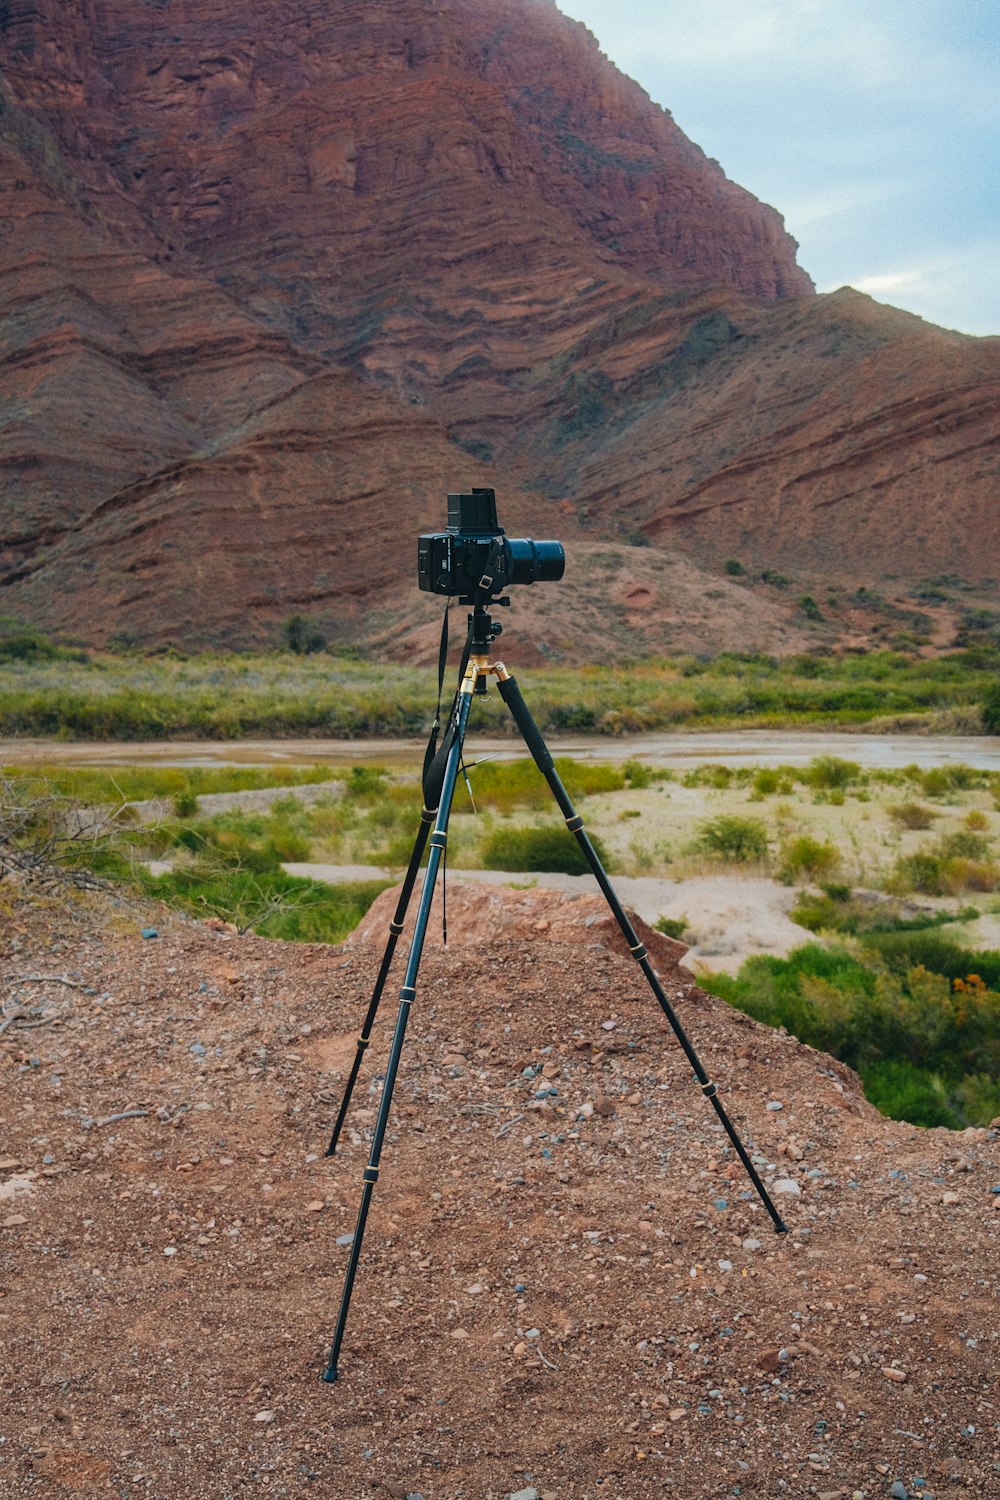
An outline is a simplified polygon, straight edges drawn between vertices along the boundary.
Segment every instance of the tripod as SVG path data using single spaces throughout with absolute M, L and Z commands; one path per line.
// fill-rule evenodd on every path
M 462 665 L 461 680 L 442 747 L 424 780 L 425 804 L 379 972 L 326 1156 L 334 1155 L 380 1002 L 428 838 L 430 848 L 371 1147 L 332 1346 L 323 1379 L 333 1383 L 338 1377 L 338 1363 L 372 1195 L 379 1176 L 379 1165 L 410 1009 L 416 994 L 416 984 L 437 876 L 447 842 L 448 825 L 473 695 L 486 693 L 486 679 L 491 673 L 531 755 L 548 784 L 634 956 L 692 1068 L 701 1089 L 714 1108 L 778 1234 L 787 1230 L 682 1026 L 617 895 L 559 777 L 551 755 L 515 681 L 502 663 L 489 663 L 490 646 L 502 629 L 483 605 L 475 601 Z

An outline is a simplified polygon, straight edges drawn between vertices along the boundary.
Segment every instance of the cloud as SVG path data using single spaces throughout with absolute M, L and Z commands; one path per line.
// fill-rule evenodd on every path
M 1000 17 L 980 0 L 792 0 L 658 0 L 559 0 L 561 9 L 588 25 L 609 57 L 673 114 L 680 128 L 737 182 L 778 210 L 801 247 L 800 262 L 820 286 L 884 277 L 904 278 L 878 287 L 922 315 L 972 332 L 1000 331 L 995 250 L 1000 234 L 1000 204 L 995 185 L 995 164 L 1000 152 L 1000 119 L 996 91 Z

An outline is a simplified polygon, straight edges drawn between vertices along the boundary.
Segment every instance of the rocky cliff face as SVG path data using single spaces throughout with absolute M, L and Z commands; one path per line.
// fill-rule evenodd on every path
M 0 104 L 0 184 L 6 225 L 0 247 L 0 608 L 100 639 L 112 633 L 220 644 L 266 639 L 284 615 L 305 608 L 356 638 L 361 619 L 410 576 L 416 530 L 442 524 L 445 489 L 495 482 L 510 528 L 573 538 L 578 524 L 612 538 L 633 530 L 710 560 L 739 546 L 756 560 L 900 566 L 926 571 L 922 548 L 947 535 L 954 567 L 982 565 L 990 434 L 996 431 L 998 355 L 993 341 L 960 340 L 857 301 L 816 299 L 777 214 L 738 188 L 548 0 L 406 0 L 399 4 L 275 0 L 261 13 L 229 1 L 9 0 L 0 13 L 6 67 Z M 900 514 L 919 515 L 908 550 L 894 542 Z M 966 520 L 956 529 L 941 499 L 943 488 Z

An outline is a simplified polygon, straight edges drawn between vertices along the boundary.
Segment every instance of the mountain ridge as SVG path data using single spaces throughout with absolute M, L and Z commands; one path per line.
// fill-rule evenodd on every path
M 717 573 L 724 558 L 856 580 L 949 570 L 982 581 L 996 552 L 995 490 L 1000 403 L 1000 340 L 966 340 L 847 292 L 818 298 L 776 213 L 736 186 L 550 0 L 412 0 L 397 9 L 278 0 L 263 27 L 230 0 L 149 7 L 21 0 L 0 18 L 8 59 L 0 118 L 0 191 L 10 212 L 0 251 L 0 609 L 99 643 L 117 634 L 180 644 L 261 644 L 292 610 L 314 609 L 336 637 L 364 638 L 386 595 L 413 589 L 410 536 L 443 523 L 445 490 L 495 483 L 509 532 L 652 542 Z

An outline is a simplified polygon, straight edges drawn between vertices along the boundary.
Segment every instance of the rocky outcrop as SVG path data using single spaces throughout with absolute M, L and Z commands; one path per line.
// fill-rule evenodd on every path
M 275 0 L 263 18 L 230 0 L 106 6 L 87 0 L 14 0 L 0 12 L 6 67 L 0 103 L 0 401 L 0 609 L 100 641 L 115 633 L 187 643 L 248 644 L 273 637 L 276 622 L 299 609 L 322 615 L 332 636 L 387 638 L 384 599 L 410 588 L 415 532 L 443 522 L 443 492 L 473 483 L 496 483 L 509 528 L 537 535 L 643 538 L 714 564 L 721 550 L 759 563 L 925 572 L 930 548 L 954 570 L 981 576 L 994 539 L 987 493 L 997 415 L 997 342 L 959 339 L 855 297 L 817 298 L 776 213 L 736 186 L 548 0 L 406 0 L 398 5 Z

